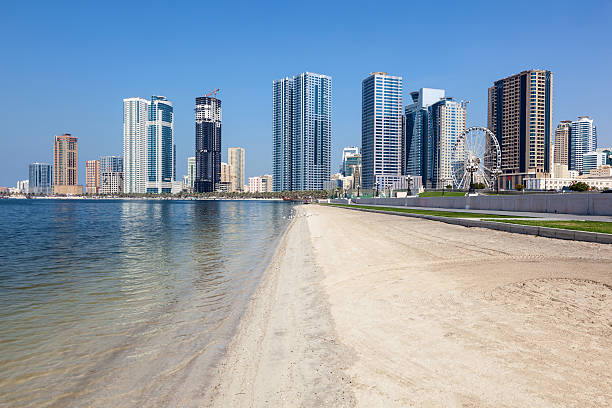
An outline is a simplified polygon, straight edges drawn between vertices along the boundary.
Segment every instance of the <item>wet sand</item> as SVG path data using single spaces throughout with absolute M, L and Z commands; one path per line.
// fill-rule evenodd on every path
M 302 206 L 282 241 L 251 302 L 218 373 L 218 381 L 205 397 L 206 406 L 377 406 L 604 407 L 612 402 L 612 246 L 560 240 L 450 225 L 432 221 L 319 206 Z

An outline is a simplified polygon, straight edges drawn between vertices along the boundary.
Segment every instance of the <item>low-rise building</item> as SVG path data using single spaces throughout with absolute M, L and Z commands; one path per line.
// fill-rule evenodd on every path
M 589 174 L 590 171 L 606 164 L 606 152 L 601 152 L 593 151 L 584 154 L 582 162 L 582 174 Z
M 249 177 L 249 183 L 248 187 L 246 191 L 253 193 L 266 192 L 273 192 L 273 179 L 272 175 L 265 175 L 258 177 Z
M 124 181 L 124 172 L 114 172 L 102 172 L 100 179 L 100 194 L 116 194 L 123 193 Z
M 526 182 L 525 187 L 526 190 L 553 190 L 557 191 L 561 190 L 565 187 L 569 187 L 576 182 L 584 182 L 591 188 L 601 190 L 608 189 L 612 189 L 612 177 L 583 177 L 567 178 L 535 178 L 525 179 Z

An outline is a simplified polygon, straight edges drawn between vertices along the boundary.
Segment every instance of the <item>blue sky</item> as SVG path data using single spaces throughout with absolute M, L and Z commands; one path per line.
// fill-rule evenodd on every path
M 11 185 L 26 177 L 30 161 L 51 161 L 53 135 L 68 132 L 79 137 L 80 183 L 85 183 L 85 161 L 109 154 L 122 154 L 122 101 L 123 97 L 165 95 L 174 103 L 178 179 L 186 172 L 186 159 L 194 150 L 194 98 L 218 87 L 223 105 L 223 161 L 230 146 L 245 146 L 247 177 L 271 172 L 271 92 L 272 80 L 306 71 L 328 74 L 333 78 L 332 172 L 339 166 L 341 149 L 347 145 L 361 145 L 361 81 L 372 71 L 384 71 L 404 77 L 404 103 L 408 103 L 409 92 L 422 87 L 441 87 L 458 100 L 469 100 L 468 125 L 486 125 L 487 88 L 496 80 L 529 68 L 550 69 L 554 74 L 553 122 L 588 114 L 596 120 L 600 146 L 612 144 L 612 111 L 608 99 L 612 92 L 612 1 L 552 2 L 443 2 L 376 1 L 240 2 L 167 1 L 127 2 L 29 2 L 4 2 L 0 16 L 0 88 L 1 136 L 0 185 Z

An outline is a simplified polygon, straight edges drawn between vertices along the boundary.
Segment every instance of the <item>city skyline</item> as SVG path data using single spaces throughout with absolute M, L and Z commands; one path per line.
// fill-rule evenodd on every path
M 339 168 L 343 146 L 360 144 L 361 81 L 369 72 L 383 70 L 404 77 L 404 102 L 409 100 L 408 91 L 425 87 L 444 88 L 449 96 L 470 101 L 466 126 L 486 126 L 487 89 L 494 81 L 530 68 L 541 68 L 555 72 L 553 127 L 563 120 L 589 115 L 597 122 L 599 145 L 612 145 L 612 118 L 608 118 L 604 98 L 612 88 L 605 71 L 612 58 L 605 50 L 611 6 L 604 2 L 594 2 L 580 8 L 585 20 L 574 21 L 572 5 L 557 4 L 552 8 L 544 4 L 532 5 L 529 10 L 536 15 L 545 15 L 534 29 L 537 34 L 544 33 L 549 40 L 544 47 L 525 47 L 533 34 L 514 24 L 518 10 L 495 14 L 500 6 L 488 5 L 478 10 L 468 5 L 448 5 L 437 18 L 437 23 L 462 29 L 458 19 L 484 19 L 498 15 L 498 24 L 508 24 L 507 30 L 483 39 L 478 28 L 468 27 L 466 35 L 476 38 L 448 49 L 443 58 L 433 49 L 424 49 L 419 64 L 405 56 L 386 54 L 390 47 L 376 40 L 386 34 L 402 35 L 425 26 L 427 21 L 387 25 L 372 39 L 362 27 L 364 21 L 383 12 L 372 7 L 358 12 L 335 5 L 322 18 L 326 23 L 337 22 L 336 29 L 352 34 L 332 39 L 322 45 L 307 45 L 302 54 L 288 60 L 287 53 L 267 51 L 269 29 L 245 36 L 245 30 L 253 31 L 252 12 L 264 23 L 278 17 L 278 11 L 267 17 L 273 7 L 249 8 L 226 25 L 214 46 L 215 64 L 199 64 L 202 57 L 194 56 L 192 50 L 198 43 L 187 38 L 197 27 L 192 7 L 177 5 L 169 9 L 174 30 L 163 43 L 176 45 L 172 61 L 165 61 L 146 72 L 128 64 L 144 56 L 139 50 L 122 45 L 118 30 L 94 28 L 102 34 L 91 37 L 92 29 L 83 19 L 71 19 L 71 33 L 49 29 L 55 15 L 70 19 L 77 12 L 65 4 L 55 8 L 39 7 L 32 11 L 19 4 L 10 4 L 2 32 L 24 34 L 1 46 L 9 58 L 2 67 L 5 97 L 0 103 L 2 112 L 13 119 L 5 130 L 13 140 L 3 153 L 0 168 L 0 185 L 13 185 L 16 180 L 26 178 L 29 162 L 51 162 L 52 137 L 67 132 L 79 136 L 79 167 L 103 154 L 121 154 L 121 100 L 135 95 L 163 94 L 173 101 L 176 113 L 177 179 L 186 172 L 186 159 L 193 155 L 193 98 L 218 85 L 225 108 L 223 151 L 229 146 L 243 146 L 249 152 L 246 165 L 248 177 L 271 172 L 272 155 L 269 94 L 271 81 L 295 72 L 323 72 L 334 78 L 334 101 L 331 169 Z M 577 46 L 594 56 L 592 65 L 568 60 L 561 51 Z M 29 103 L 41 94 L 51 102 L 36 121 L 28 121 Z M 124 17 L 106 16 L 117 24 L 129 24 L 138 7 L 128 4 Z M 300 20 L 282 24 L 278 29 L 299 31 L 307 23 L 311 10 Z M 381 50 L 375 61 L 362 60 L 363 51 Z M 393 21 L 401 23 L 406 5 L 398 4 L 398 12 Z M 100 11 L 89 5 L 83 5 L 77 10 L 84 14 Z M 424 13 L 428 7 L 418 4 L 412 12 Z M 502 56 L 494 45 L 508 43 Z M 79 184 L 85 184 L 85 171 L 79 171 Z M 94 111 L 89 101 L 93 96 L 99 103 Z M 258 62 L 246 67 L 236 59 Z M 439 40 L 447 30 L 430 34 Z M 150 18 L 160 12 L 147 10 Z M 315 36 L 328 39 L 323 33 Z M 185 19 L 180 25 L 173 21 Z M 86 45 L 84 38 L 94 42 Z

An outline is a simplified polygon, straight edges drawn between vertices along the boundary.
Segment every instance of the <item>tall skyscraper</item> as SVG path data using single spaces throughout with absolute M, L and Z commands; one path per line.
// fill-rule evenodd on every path
M 52 193 L 53 178 L 52 177 L 52 165 L 45 163 L 40 163 L 36 162 L 29 165 L 29 194 L 41 194 L 48 195 Z
M 245 183 L 245 149 L 240 147 L 233 147 L 228 149 L 228 161 L 232 172 L 231 177 L 231 191 L 242 191 Z
M 174 133 L 174 123 L 173 104 L 163 96 L 152 96 L 149 111 L 147 123 L 147 172 L 146 193 L 171 193 L 173 181 L 175 180 L 175 156 Z
M 501 167 L 502 173 L 499 179 L 499 186 L 508 189 L 514 189 L 517 184 L 525 184 L 524 179 L 544 176 L 551 173 L 552 167 L 552 105 L 553 75 L 551 71 L 543 70 L 530 70 L 496 81 L 488 91 L 488 128 L 494 133 L 501 148 Z
M 570 140 L 569 157 L 569 169 L 583 172 L 583 158 L 584 154 L 595 151 L 597 147 L 597 132 L 593 120 L 587 116 L 580 116 L 577 121 L 572 121 L 571 124 Z
M 87 160 L 86 163 L 86 194 L 98 194 L 100 191 L 100 161 L 96 160 Z
M 147 123 L 149 112 L 150 101 L 143 98 L 136 97 L 123 99 L 124 109 L 124 185 L 124 191 L 127 193 L 146 193 L 147 171 Z
M 381 188 L 393 184 L 402 174 L 401 156 L 402 152 L 402 77 L 389 75 L 384 72 L 375 72 L 362 81 L 362 181 L 364 189 L 374 189 L 377 185 Z
M 569 167 L 570 136 L 571 132 L 571 125 L 572 121 L 567 120 L 565 121 L 561 121 L 555 130 L 554 152 L 553 159 L 554 164 L 561 164 Z
M 196 168 L 196 175 L 194 185 L 195 192 L 212 192 L 216 191 L 221 177 L 221 131 L 222 117 L 221 100 L 214 97 L 205 96 L 196 98 L 195 114 L 196 128 L 195 146 Z
M 187 162 L 187 185 L 190 190 L 190 191 L 194 191 L 195 172 L 196 166 L 196 161 L 195 156 L 191 157 L 188 157 Z
M 454 147 L 457 139 L 466 129 L 466 109 L 464 103 L 459 103 L 449 98 L 445 98 L 428 106 L 428 118 L 426 148 L 426 177 L 422 179 L 426 187 L 439 189 L 444 188 L 448 185 L 453 185 L 453 176 L 452 153 Z
M 100 172 L 124 172 L 124 161 L 122 157 L 118 156 L 101 156 L 99 160 Z
M 428 107 L 444 98 L 445 98 L 445 90 L 441 89 L 425 88 L 421 88 L 420 90 L 411 92 L 412 104 L 406 106 L 405 111 L 405 117 L 402 147 L 402 173 L 406 175 L 417 176 L 421 176 L 425 182 L 427 172 L 428 162 L 427 148 L 428 126 L 429 121 L 428 116 Z
M 53 153 L 54 161 L 53 168 L 54 172 L 53 181 L 53 194 L 83 194 L 83 189 L 82 185 L 78 185 L 78 138 L 67 133 L 61 136 L 55 136 Z
M 273 81 L 273 175 L 274 191 L 293 190 L 319 190 L 323 188 L 323 181 L 329 179 L 331 155 L 331 76 L 306 72 L 295 76 Z

